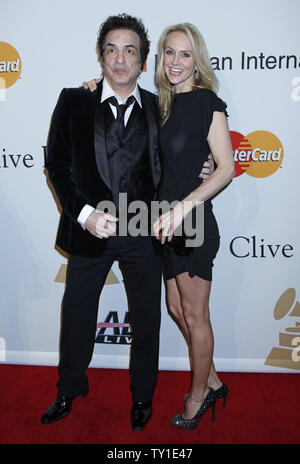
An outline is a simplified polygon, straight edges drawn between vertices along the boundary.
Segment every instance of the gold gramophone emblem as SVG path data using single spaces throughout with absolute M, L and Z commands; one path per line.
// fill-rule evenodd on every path
M 267 365 L 291 369 L 300 370 L 300 323 L 298 320 L 293 327 L 286 328 L 285 332 L 279 332 L 279 347 L 273 347 L 266 360 L 265 363 Z M 300 305 L 298 301 L 295 301 L 296 296 L 296 292 L 294 288 L 289 288 L 281 295 L 276 304 L 274 310 L 274 319 L 279 320 L 288 315 L 288 317 L 296 317 L 300 318 Z

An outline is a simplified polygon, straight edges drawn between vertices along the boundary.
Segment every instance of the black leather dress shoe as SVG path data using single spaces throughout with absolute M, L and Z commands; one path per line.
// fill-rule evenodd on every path
M 147 424 L 151 417 L 152 413 L 152 401 L 149 401 L 144 403 L 142 402 L 134 402 L 132 407 L 131 414 L 131 422 L 132 430 L 137 431 L 142 431 Z
M 76 397 L 76 396 L 69 397 L 61 395 L 60 394 L 57 398 L 45 412 L 41 418 L 41 423 L 45 425 L 51 424 L 60 420 L 67 416 L 71 410 L 72 403 Z M 77 395 L 81 398 L 85 397 L 88 393 L 88 392 Z

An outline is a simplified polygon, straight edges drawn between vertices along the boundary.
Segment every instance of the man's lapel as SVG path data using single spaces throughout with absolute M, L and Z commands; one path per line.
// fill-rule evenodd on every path
M 159 154 L 158 133 L 158 123 L 156 111 L 154 104 L 143 89 L 139 87 L 142 103 L 143 108 L 145 112 L 148 127 L 149 147 L 150 160 L 152 172 L 154 187 L 156 188 L 160 180 L 161 174 L 161 170 Z
M 104 118 L 105 106 L 101 104 L 102 84 L 102 80 L 97 86 L 97 90 L 93 93 L 94 99 L 95 110 L 94 115 L 94 145 L 96 161 L 99 173 L 103 181 L 110 190 L 112 190 L 108 160 L 107 155 L 105 133 L 105 123 Z

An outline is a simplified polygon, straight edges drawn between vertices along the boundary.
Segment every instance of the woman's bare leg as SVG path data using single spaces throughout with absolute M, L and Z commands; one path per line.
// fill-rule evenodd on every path
M 198 277 L 190 278 L 188 273 L 183 273 L 166 282 L 167 302 L 169 310 L 176 320 L 189 346 L 193 371 L 191 388 L 188 400 L 186 402 L 185 418 L 192 418 L 197 412 L 202 402 L 208 391 L 208 386 L 215 389 L 219 388 L 222 384 L 217 375 L 212 358 L 214 340 L 209 315 L 209 299 L 211 283 Z
M 169 312 L 174 319 L 182 333 L 186 341 L 190 353 L 191 346 L 190 335 L 189 330 L 185 321 L 181 305 L 180 296 L 175 277 L 174 279 L 165 280 L 166 293 L 167 305 Z M 208 379 L 208 386 L 215 390 L 219 388 L 222 384 L 219 378 L 215 368 L 214 362 L 212 361 L 211 367 Z M 191 369 L 193 370 L 192 357 L 190 356 Z

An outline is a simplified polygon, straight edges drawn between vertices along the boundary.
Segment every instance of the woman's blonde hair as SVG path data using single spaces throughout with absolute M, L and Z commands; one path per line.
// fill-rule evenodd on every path
M 159 105 L 160 112 L 162 119 L 162 125 L 169 118 L 174 91 L 173 86 L 169 81 L 164 71 L 163 62 L 166 39 L 170 33 L 179 31 L 185 33 L 191 43 L 193 53 L 195 60 L 195 69 L 194 84 L 195 90 L 198 88 L 207 88 L 217 92 L 218 86 L 218 81 L 212 68 L 207 48 L 204 40 L 199 30 L 193 25 L 189 23 L 183 23 L 170 26 L 164 30 L 159 40 L 158 47 L 158 54 L 156 76 L 156 85 L 158 89 Z

